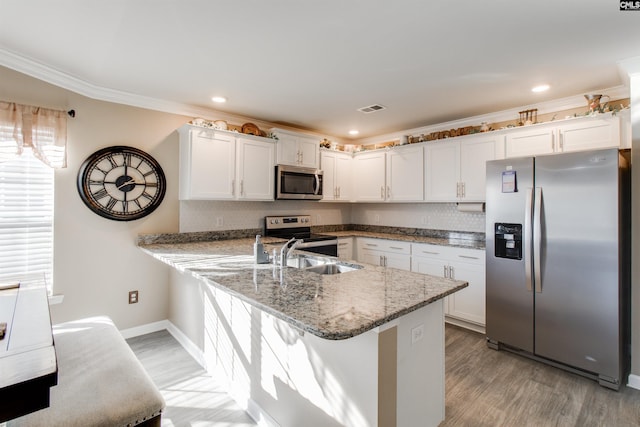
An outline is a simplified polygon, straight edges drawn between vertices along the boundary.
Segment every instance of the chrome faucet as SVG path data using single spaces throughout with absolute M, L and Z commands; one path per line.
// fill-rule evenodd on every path
M 291 253 L 297 246 L 304 241 L 301 239 L 294 238 L 292 238 L 283 245 L 280 250 L 280 267 L 283 268 L 287 266 L 287 259 Z

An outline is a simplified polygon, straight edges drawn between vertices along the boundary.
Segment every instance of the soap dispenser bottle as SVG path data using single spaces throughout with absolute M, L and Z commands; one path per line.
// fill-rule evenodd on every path
M 261 240 L 261 235 L 256 235 L 256 240 L 254 244 L 254 256 L 256 264 L 264 264 L 270 262 L 268 252 L 264 250 L 264 246 Z

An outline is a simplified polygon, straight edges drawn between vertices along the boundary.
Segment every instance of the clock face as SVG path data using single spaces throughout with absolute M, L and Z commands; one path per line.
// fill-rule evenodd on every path
M 106 218 L 121 221 L 127 221 L 141 218 L 149 214 L 159 206 L 164 196 L 166 188 L 166 180 L 161 167 L 155 159 L 143 151 L 132 147 L 120 146 L 115 146 L 102 149 L 89 156 L 81 166 L 78 174 L 77 183 L 79 194 L 84 203 L 97 214 Z

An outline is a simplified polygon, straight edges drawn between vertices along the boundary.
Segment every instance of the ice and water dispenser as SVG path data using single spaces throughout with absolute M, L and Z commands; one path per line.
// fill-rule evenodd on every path
M 522 224 L 502 223 L 495 223 L 495 257 L 501 258 L 522 260 Z

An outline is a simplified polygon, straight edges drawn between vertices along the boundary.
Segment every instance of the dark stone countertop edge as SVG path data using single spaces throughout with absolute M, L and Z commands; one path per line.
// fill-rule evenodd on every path
M 454 231 L 399 227 L 360 225 L 350 224 L 346 225 L 337 225 L 315 226 L 311 228 L 313 233 L 348 233 L 358 238 L 359 232 L 379 234 L 382 236 L 365 235 L 366 237 L 401 240 L 419 243 L 423 242 L 437 245 L 481 249 L 485 249 L 485 234 L 477 232 Z M 149 234 L 139 235 L 136 242 L 138 246 L 157 244 L 172 244 L 227 240 L 245 238 L 252 238 L 259 234 L 264 234 L 261 228 L 248 229 L 196 232 Z

